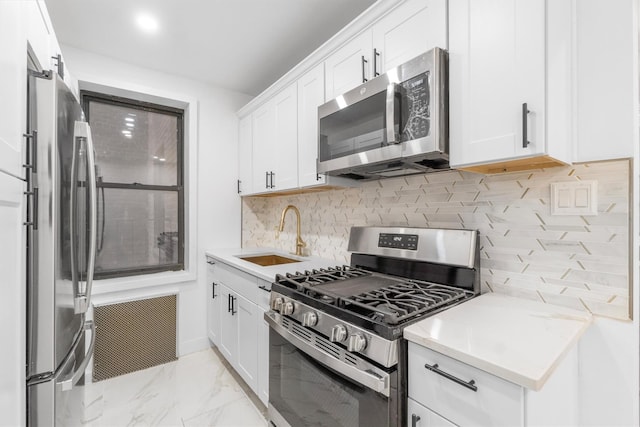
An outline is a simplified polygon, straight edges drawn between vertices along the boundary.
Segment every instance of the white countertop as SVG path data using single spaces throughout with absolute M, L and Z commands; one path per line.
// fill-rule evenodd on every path
M 306 270 L 334 267 L 340 263 L 336 261 L 312 256 L 307 257 L 297 256 L 278 249 L 268 248 L 230 248 L 226 249 L 218 249 L 206 250 L 205 254 L 223 263 L 239 269 L 249 274 L 270 282 L 274 281 L 276 274 L 294 273 L 297 271 L 303 272 Z M 274 254 L 293 259 L 299 260 L 299 262 L 269 266 L 261 266 L 242 259 L 242 257 L 262 254 Z
M 410 341 L 446 355 L 465 363 L 532 390 L 540 390 L 553 371 L 586 330 L 592 321 L 590 313 L 495 293 L 487 293 L 404 328 L 404 337 Z

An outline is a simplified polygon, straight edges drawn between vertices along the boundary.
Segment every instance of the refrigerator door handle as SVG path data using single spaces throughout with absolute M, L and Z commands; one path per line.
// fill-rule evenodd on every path
M 76 370 L 57 383 L 56 387 L 61 391 L 66 391 L 71 390 L 84 374 L 89 362 L 91 359 L 94 351 L 95 343 L 95 326 L 93 321 L 86 321 L 84 325 L 84 331 L 91 330 L 91 339 L 89 347 L 85 354 L 85 356 Z
M 96 173 L 95 152 L 91 135 L 91 131 L 88 123 L 83 121 L 76 121 L 74 131 L 75 139 L 81 138 L 85 140 L 87 145 L 88 176 L 87 183 L 89 189 L 89 203 L 90 207 L 89 226 L 89 254 L 87 263 L 86 284 L 84 291 L 80 290 L 74 299 L 74 309 L 76 314 L 86 313 L 89 307 L 92 289 L 93 277 L 95 267 L 96 249 L 97 227 L 97 194 Z M 75 156 L 72 165 L 72 172 L 75 162 Z M 72 250 L 72 263 L 75 258 Z M 78 225 L 72 224 L 72 230 Z M 73 213 L 71 219 L 73 223 Z M 73 203 L 72 205 L 72 214 L 73 212 Z M 74 191 L 71 192 L 73 197 Z

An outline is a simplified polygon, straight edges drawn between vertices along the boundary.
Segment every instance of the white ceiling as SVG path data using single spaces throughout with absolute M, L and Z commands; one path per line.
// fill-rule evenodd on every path
M 372 4 L 376 0 L 45 0 L 60 43 L 142 66 L 203 81 L 251 95 L 260 93 Z M 135 19 L 140 11 L 154 15 L 159 20 L 159 29 L 156 34 L 145 34 L 136 27 Z

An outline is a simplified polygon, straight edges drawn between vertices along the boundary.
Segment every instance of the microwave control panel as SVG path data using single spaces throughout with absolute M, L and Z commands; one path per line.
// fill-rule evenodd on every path
M 408 234 L 402 234 L 380 233 L 378 243 L 378 247 L 387 248 L 401 249 L 406 250 L 418 250 L 418 235 Z

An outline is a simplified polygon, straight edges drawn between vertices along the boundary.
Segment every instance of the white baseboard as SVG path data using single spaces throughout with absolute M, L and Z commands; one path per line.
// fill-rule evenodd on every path
M 204 336 L 205 337 L 201 337 L 187 341 L 179 343 L 178 354 L 179 357 L 195 352 L 207 349 L 211 347 L 208 337 Z

